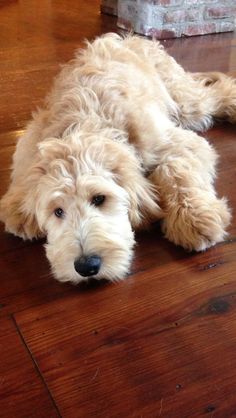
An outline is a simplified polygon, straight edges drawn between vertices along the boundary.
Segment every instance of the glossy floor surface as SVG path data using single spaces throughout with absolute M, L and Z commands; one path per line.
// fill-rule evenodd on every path
M 230 227 L 227 241 L 201 254 L 189 254 L 163 239 L 157 225 L 151 232 L 139 234 L 132 274 L 126 280 L 118 284 L 96 283 L 75 287 L 58 283 L 51 277 L 42 242 L 26 242 L 5 233 L 2 223 L 0 229 L 0 416 L 5 418 L 54 417 L 82 418 L 93 417 L 179 418 L 208 417 L 221 418 L 236 417 L 236 222 L 234 218 Z M 61 64 L 71 58 L 75 49 L 81 45 L 85 37 L 90 39 L 99 34 L 116 29 L 115 17 L 99 15 L 99 0 L 18 0 L 0 1 L 0 195 L 6 191 L 14 146 L 33 110 L 40 104 Z M 186 69 L 195 71 L 220 70 L 236 76 L 236 35 L 225 34 L 174 40 L 164 42 L 168 50 Z M 232 208 L 236 210 L 236 127 L 226 124 L 216 127 L 206 134 L 221 155 L 218 172 L 217 191 L 227 197 Z

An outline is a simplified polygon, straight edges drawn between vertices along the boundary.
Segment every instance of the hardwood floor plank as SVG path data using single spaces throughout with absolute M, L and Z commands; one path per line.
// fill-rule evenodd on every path
M 1 352 L 0 361 L 0 414 L 1 418 L 7 418 L 16 416 L 18 418 L 48 418 L 52 418 L 60 416 L 54 403 L 47 389 L 33 363 L 31 358 L 24 345 L 19 335 L 12 319 L 8 318 L 0 319 L 0 348 Z
M 178 40 L 169 39 L 162 42 L 170 54 L 175 57 L 178 61 L 184 63 L 185 70 L 194 72 L 201 71 L 221 71 L 227 73 L 236 73 L 236 67 L 235 59 L 236 51 L 235 52 L 236 41 L 235 36 L 230 33 L 225 33 L 223 34 L 182 38 Z
M 42 102 L 49 89 L 53 78 L 59 69 L 59 64 L 67 61 L 73 57 L 75 49 L 82 45 L 85 38 L 91 39 L 106 31 L 116 30 L 116 17 L 100 16 L 99 10 L 100 0 L 81 0 L 77 2 L 59 1 L 53 6 L 49 0 L 26 0 L 23 2 L 9 1 L 2 1 L 0 8 L 0 15 L 1 19 L 0 28 L 1 37 L 0 44 L 0 58 L 1 66 L 0 89 L 1 93 L 0 104 L 0 132 L 24 127 L 26 123 L 30 118 L 31 114 Z
M 70 285 L 62 285 L 53 278 L 50 272 L 50 268 L 44 253 L 43 245 L 44 241 L 36 242 L 26 242 L 9 234 L 4 234 L 3 231 L 0 235 L 0 269 L 1 275 L 0 298 L 0 318 L 20 310 L 56 299 L 60 297 L 66 297 L 66 295 L 74 292 L 75 288 Z
M 145 273 L 137 273 L 126 282 L 115 285 L 94 288 L 82 287 L 80 291 L 63 299 L 21 312 L 16 314 L 16 321 L 32 354 L 36 361 L 63 416 L 74 417 L 77 410 L 78 416 L 89 417 L 93 416 L 104 417 L 136 416 L 155 417 L 163 399 L 163 416 L 184 418 L 203 416 L 209 405 L 214 405 L 216 417 L 231 416 L 236 409 L 236 400 L 233 394 L 236 389 L 236 379 L 234 375 L 236 332 L 235 242 L 214 248 L 203 254 L 171 262 L 166 265 L 151 268 Z M 219 387 L 220 394 L 216 391 L 215 386 Z M 229 396 L 229 400 L 224 397 L 226 392 Z M 182 390 L 176 390 L 179 384 Z

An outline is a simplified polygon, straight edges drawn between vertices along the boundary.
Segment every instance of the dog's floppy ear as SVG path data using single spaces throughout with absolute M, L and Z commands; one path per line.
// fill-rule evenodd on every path
M 126 144 L 125 148 L 122 144 L 111 141 L 105 147 L 107 156 L 105 160 L 110 162 L 110 166 L 109 168 L 115 176 L 116 182 L 128 192 L 130 204 L 129 215 L 131 224 L 134 229 L 142 228 L 163 217 L 163 213 L 158 204 L 158 194 L 153 185 L 145 176 L 140 163 L 132 148 L 128 149 Z
M 38 149 L 39 151 L 31 165 L 21 178 L 15 178 L 11 184 L 7 192 L 0 201 L 0 220 L 5 223 L 5 230 L 24 239 L 30 239 L 45 236 L 45 234 L 39 227 L 36 216 L 36 203 L 38 196 L 37 186 L 42 176 L 47 173 L 48 166 L 54 158 L 63 159 L 68 153 L 68 145 L 62 141 L 53 138 L 39 144 Z
M 36 182 L 41 174 L 42 176 L 43 170 L 39 167 L 34 167 L 33 171 L 26 174 L 25 178 L 11 184 L 7 192 L 0 201 L 0 220 L 5 223 L 5 230 L 24 239 L 31 239 L 35 237 L 39 237 L 44 235 L 42 231 L 39 228 L 35 215 L 35 211 L 34 207 L 35 203 L 35 194 Z

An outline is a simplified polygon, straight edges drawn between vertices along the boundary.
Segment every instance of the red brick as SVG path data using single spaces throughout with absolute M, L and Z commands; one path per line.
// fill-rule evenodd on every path
M 222 18 L 231 17 L 235 16 L 236 12 L 236 7 L 231 7 L 218 6 L 218 7 L 205 8 L 205 16 L 209 18 L 213 18 L 218 19 Z
M 214 23 L 206 23 L 202 24 L 194 24 L 196 25 L 190 24 L 186 25 L 185 29 L 183 31 L 182 29 L 182 34 L 188 36 L 200 35 L 204 34 L 213 33 L 217 32 L 217 25 Z
M 166 39 L 175 38 L 179 36 L 178 32 L 174 29 L 173 30 L 167 29 L 163 29 L 149 28 L 146 32 L 145 34 L 148 36 L 150 36 L 156 39 Z
M 163 21 L 166 23 L 179 23 L 191 21 L 195 21 L 200 19 L 200 11 L 197 9 L 193 9 L 189 10 L 180 10 L 168 11 L 164 14 Z

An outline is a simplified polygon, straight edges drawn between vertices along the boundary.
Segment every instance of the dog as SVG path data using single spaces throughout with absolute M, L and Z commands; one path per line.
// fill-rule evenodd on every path
M 64 67 L 56 79 L 44 107 L 35 113 L 24 134 L 18 142 L 13 159 L 13 167 L 10 187 L 0 202 L 0 216 L 7 231 L 25 239 L 47 237 L 46 251 L 54 276 L 60 281 L 77 283 L 90 277 L 105 278 L 112 281 L 123 279 L 127 274 L 131 265 L 135 242 L 134 231 L 147 227 L 157 220 L 161 220 L 162 230 L 166 238 L 189 251 L 202 251 L 224 239 L 231 215 L 226 200 L 218 197 L 214 188 L 217 154 L 211 145 L 194 131 L 204 131 L 211 127 L 215 118 L 236 122 L 236 81 L 221 73 L 188 73 L 166 52 L 159 42 L 131 35 L 124 37 L 114 34 L 107 34 L 96 39 L 77 52 L 74 59 Z

